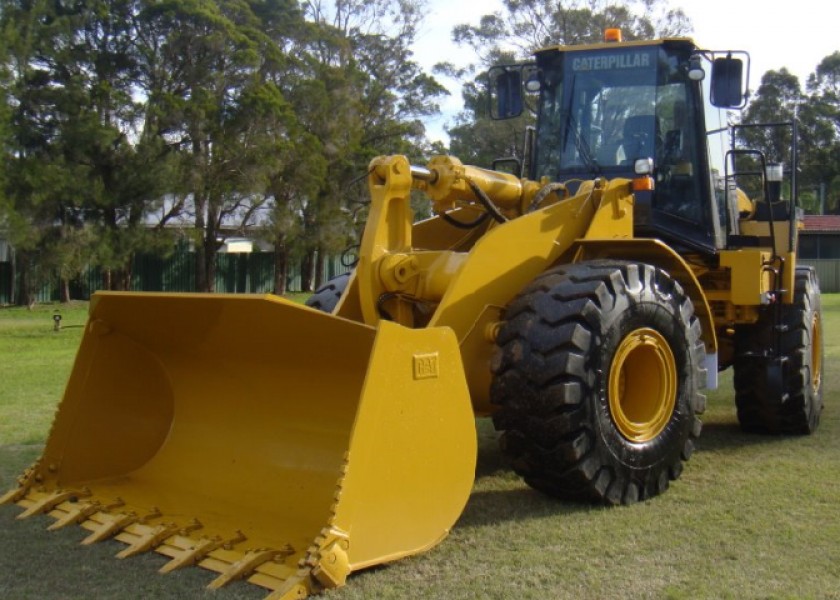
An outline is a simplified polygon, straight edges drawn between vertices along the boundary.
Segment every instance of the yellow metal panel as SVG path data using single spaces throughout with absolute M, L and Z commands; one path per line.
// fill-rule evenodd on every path
M 504 305 L 486 305 L 482 310 L 469 330 L 465 332 L 460 342 L 462 356 L 469 358 L 464 365 L 466 375 L 476 414 L 480 416 L 486 416 L 492 412 L 486 401 L 482 402 L 480 400 L 486 398 L 492 379 L 492 374 L 489 366 L 496 349 L 495 342 L 504 309 Z
M 720 266 L 730 269 L 731 303 L 738 305 L 759 305 L 767 302 L 766 293 L 772 289 L 772 281 L 771 274 L 764 266 L 771 258 L 771 253 L 765 250 L 755 249 L 743 249 L 739 250 L 720 251 Z
M 426 550 L 445 537 L 461 513 L 469 496 L 474 476 L 476 453 L 475 424 L 456 337 L 449 328 L 408 329 L 388 322 L 381 322 L 353 429 L 345 475 L 337 501 L 333 526 L 346 533 L 349 540 L 347 552 L 351 569 L 356 569 Z
M 743 220 L 739 222 L 740 235 L 760 237 L 767 241 L 766 245 L 762 246 L 765 249 L 771 249 L 771 232 L 769 222 L 765 221 Z M 776 221 L 773 225 L 773 231 L 775 235 L 776 245 L 775 250 L 778 255 L 783 256 L 787 254 L 791 251 L 790 244 L 790 223 L 787 221 Z
M 448 223 L 438 216 L 414 223 L 412 230 L 412 244 L 414 248 L 422 250 L 438 250 L 467 251 L 486 230 L 491 223 L 491 219 L 486 219 L 482 224 L 470 229 L 460 229 Z M 470 206 L 464 206 L 448 213 L 450 217 L 463 223 L 469 223 L 474 221 L 484 213 L 482 207 Z
M 585 236 L 588 239 L 602 239 L 625 240 L 633 238 L 633 207 L 635 199 L 631 187 L 631 182 L 627 180 L 613 180 L 609 184 L 598 209 L 594 214 Z
M 783 302 L 787 304 L 792 304 L 794 301 L 797 258 L 796 252 L 788 252 L 783 255 L 785 260 L 784 279 L 782 283 L 782 287 L 785 291 Z

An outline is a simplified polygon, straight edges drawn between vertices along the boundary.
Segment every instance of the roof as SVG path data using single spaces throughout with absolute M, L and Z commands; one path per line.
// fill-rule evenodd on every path
M 569 45 L 551 45 L 538 49 L 534 54 L 540 54 L 553 51 L 566 52 L 573 52 L 606 49 L 619 49 L 633 47 L 656 47 L 668 45 L 680 44 L 690 46 L 693 48 L 697 47 L 693 39 L 686 37 L 673 37 L 650 40 L 639 40 L 616 42 L 603 42 L 587 44 Z
M 804 215 L 802 220 L 804 227 L 804 232 L 811 233 L 825 232 L 840 233 L 840 215 Z

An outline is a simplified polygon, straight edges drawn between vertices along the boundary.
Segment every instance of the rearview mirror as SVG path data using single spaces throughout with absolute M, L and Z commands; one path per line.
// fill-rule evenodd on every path
M 714 106 L 722 108 L 743 108 L 746 104 L 747 96 L 744 83 L 744 64 L 741 59 L 735 58 L 730 54 L 723 58 L 717 58 L 713 60 L 711 83 L 711 102 Z
M 492 119 L 499 120 L 514 118 L 522 114 L 524 107 L 522 89 L 522 73 L 519 68 L 495 67 L 489 71 L 490 87 L 490 114 Z

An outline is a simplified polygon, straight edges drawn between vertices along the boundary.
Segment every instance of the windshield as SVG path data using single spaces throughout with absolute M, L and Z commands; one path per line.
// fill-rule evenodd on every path
M 577 52 L 561 52 L 541 58 L 542 85 L 537 136 L 536 176 L 557 179 L 573 174 L 583 176 L 632 170 L 634 161 L 639 158 L 661 159 L 665 149 L 663 132 L 688 127 L 678 121 L 683 117 L 688 96 L 687 78 L 684 71 L 677 68 L 679 61 L 658 47 L 610 48 Z M 684 136 L 671 142 L 683 145 Z

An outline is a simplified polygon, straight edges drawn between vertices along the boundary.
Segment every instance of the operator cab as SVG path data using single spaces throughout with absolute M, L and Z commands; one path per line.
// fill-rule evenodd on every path
M 716 198 L 707 143 L 707 124 L 704 115 L 703 75 L 698 49 L 690 39 L 676 39 L 663 41 L 548 48 L 536 53 L 536 62 L 516 70 L 505 66 L 495 73 L 496 112 L 499 119 L 522 111 L 525 103 L 515 92 L 517 80 L 525 79 L 524 89 L 539 93 L 534 110 L 538 116 L 527 176 L 535 180 L 565 181 L 592 179 L 596 177 L 636 179 L 643 175 L 652 177 L 652 191 L 636 193 L 635 225 L 638 235 L 663 237 L 679 247 L 713 253 L 726 244 L 720 229 L 726 218 Z M 718 106 L 743 107 L 742 74 L 739 60 L 729 58 L 727 74 L 718 69 L 711 79 L 717 88 Z

